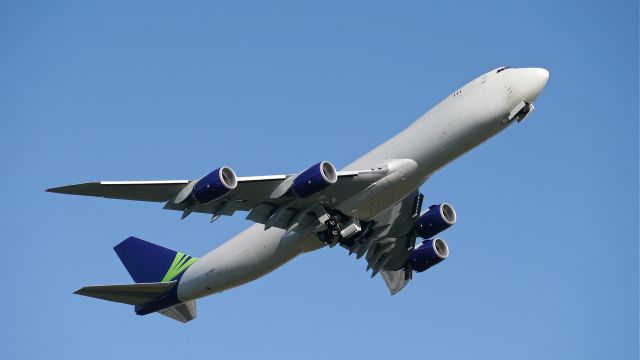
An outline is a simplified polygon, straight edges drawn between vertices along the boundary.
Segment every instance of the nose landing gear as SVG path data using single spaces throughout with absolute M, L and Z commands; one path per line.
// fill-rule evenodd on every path
M 511 111 L 509 115 L 506 120 L 509 123 L 515 120 L 519 123 L 531 112 L 536 109 L 535 108 L 532 103 L 523 100 L 514 107 Z

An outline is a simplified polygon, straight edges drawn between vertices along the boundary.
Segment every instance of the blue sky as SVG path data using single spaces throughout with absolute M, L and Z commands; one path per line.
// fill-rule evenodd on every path
M 0 163 L 2 170 L 3 295 L 0 358 L 194 358 L 325 358 L 552 359 L 638 359 L 638 1 L 352 2 L 184 2 L 166 1 L 100 2 L 0 1 Z M 341 167 L 404 128 L 456 88 L 487 70 L 503 65 L 547 67 L 552 75 L 533 115 L 442 170 L 422 188 L 427 203 L 452 202 L 458 211 L 459 223 L 444 234 L 452 253 L 447 261 L 417 277 L 400 295 L 390 297 L 380 278 L 370 279 L 365 266 L 338 247 L 304 255 L 257 282 L 199 301 L 199 318 L 186 326 L 157 315 L 138 317 L 126 306 L 76 296 L 71 293 L 82 285 L 131 282 L 111 248 L 131 234 L 199 257 L 249 225 L 242 215 L 209 224 L 208 217 L 196 214 L 181 222 L 177 213 L 162 210 L 159 204 L 61 196 L 43 192 L 48 187 L 83 181 L 194 178 L 226 163 L 242 175 L 292 173 L 326 158 Z

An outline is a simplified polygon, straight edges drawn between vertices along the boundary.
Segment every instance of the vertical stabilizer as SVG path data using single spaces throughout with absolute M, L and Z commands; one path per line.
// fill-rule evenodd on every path
M 179 280 L 186 269 L 199 259 L 190 256 L 140 239 L 135 237 L 129 237 L 113 248 L 123 264 L 135 282 L 140 283 L 168 282 L 174 280 Z

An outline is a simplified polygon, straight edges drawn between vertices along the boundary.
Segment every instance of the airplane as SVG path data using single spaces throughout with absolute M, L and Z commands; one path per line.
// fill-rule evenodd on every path
M 549 72 L 542 68 L 519 68 L 501 67 L 483 74 L 455 91 L 401 132 L 339 171 L 328 161 L 321 161 L 296 174 L 240 177 L 228 166 L 222 166 L 202 177 L 190 180 L 132 181 L 101 181 L 50 188 L 48 192 L 164 203 L 164 209 L 182 211 L 182 219 L 193 213 L 211 214 L 211 223 L 223 216 L 231 216 L 237 211 L 248 212 L 246 218 L 256 223 L 199 259 L 131 236 L 113 247 L 135 284 L 88 286 L 77 290 L 75 294 L 132 305 L 139 316 L 156 312 L 184 323 L 196 318 L 196 299 L 230 289 L 260 278 L 301 254 L 338 244 L 359 259 L 364 256 L 372 278 L 379 273 L 393 296 L 411 281 L 414 272 L 421 273 L 445 260 L 449 254 L 448 245 L 438 234 L 456 223 L 457 215 L 452 205 L 445 203 L 432 205 L 422 211 L 423 196 L 418 189 L 438 170 L 513 124 L 522 122 L 534 109 L 534 103 L 548 82 Z

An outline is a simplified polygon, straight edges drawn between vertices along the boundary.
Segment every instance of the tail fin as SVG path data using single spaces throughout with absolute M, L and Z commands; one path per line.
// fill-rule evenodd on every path
M 130 237 L 113 248 L 131 276 L 136 283 L 144 283 L 167 282 L 174 280 L 179 280 L 186 269 L 199 259 L 163 247 L 134 237 Z

